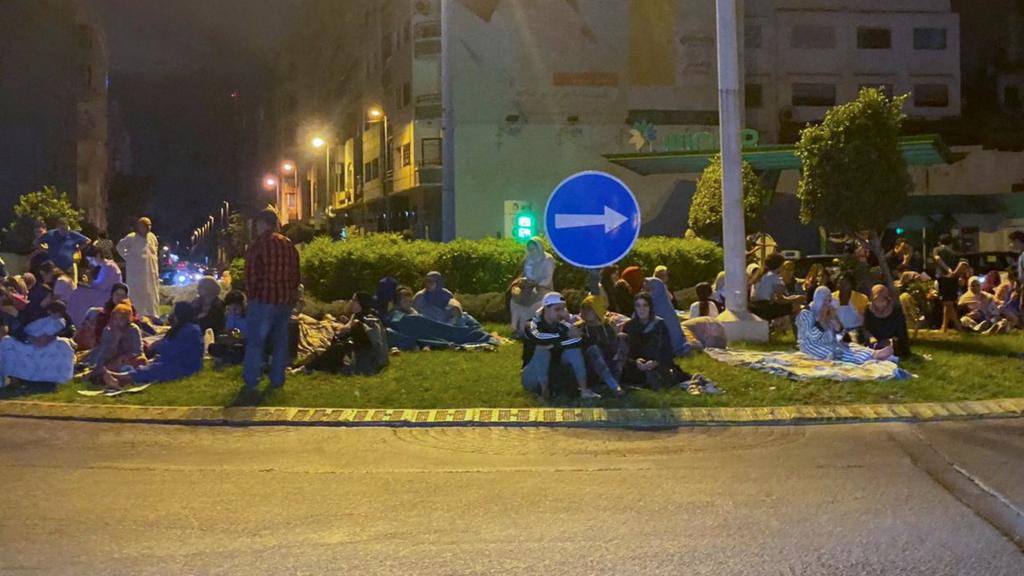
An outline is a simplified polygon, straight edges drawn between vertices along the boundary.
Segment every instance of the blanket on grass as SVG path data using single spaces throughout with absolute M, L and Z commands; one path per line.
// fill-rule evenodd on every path
M 909 379 L 915 377 L 891 361 L 871 361 L 862 365 L 817 359 L 800 352 L 767 352 L 727 349 L 706 349 L 706 353 L 715 360 L 734 366 L 744 367 L 799 381 L 820 379 L 844 382 Z

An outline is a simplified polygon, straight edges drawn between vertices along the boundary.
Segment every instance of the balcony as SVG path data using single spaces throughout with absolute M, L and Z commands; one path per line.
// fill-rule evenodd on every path
M 424 120 L 437 119 L 441 118 L 442 114 L 442 102 L 440 94 L 426 94 L 415 97 L 415 118 Z
M 441 24 L 440 20 L 432 20 L 417 23 L 414 28 L 414 54 L 416 58 L 424 58 L 439 55 L 441 51 Z

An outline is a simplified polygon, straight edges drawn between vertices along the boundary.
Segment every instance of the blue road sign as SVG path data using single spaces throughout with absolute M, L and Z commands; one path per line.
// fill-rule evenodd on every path
M 566 261 L 581 268 L 594 269 L 606 267 L 620 260 L 630 251 L 639 234 L 641 221 L 640 210 L 634 194 L 621 180 L 603 172 L 585 171 L 571 176 L 558 185 L 548 200 L 545 215 L 545 227 L 553 248 Z

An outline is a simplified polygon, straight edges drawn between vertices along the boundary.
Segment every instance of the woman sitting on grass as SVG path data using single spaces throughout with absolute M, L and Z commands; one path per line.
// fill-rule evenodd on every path
M 899 357 L 905 358 L 911 355 L 910 342 L 906 319 L 901 305 L 893 296 L 892 292 L 886 286 L 879 284 L 872 287 L 870 303 L 865 312 L 863 327 L 863 331 L 868 340 L 867 344 L 873 348 L 884 348 L 891 345 L 895 354 Z
M 129 368 L 137 368 L 145 365 L 146 361 L 143 351 L 143 339 L 141 331 L 132 319 L 132 306 L 130 302 L 124 301 L 112 310 L 108 322 L 97 347 L 84 359 L 83 363 L 98 369 L 102 368 L 110 371 L 119 372 Z
M 689 313 L 690 319 L 705 317 L 714 319 L 719 315 L 719 304 L 712 299 L 713 293 L 712 286 L 706 282 L 702 282 L 697 284 L 695 288 L 696 294 L 698 300 L 691 305 Z
M 372 375 L 381 371 L 389 363 L 389 351 L 387 335 L 382 322 L 376 315 L 374 297 L 367 293 L 359 292 L 354 294 L 349 304 L 350 319 L 338 329 L 329 347 L 309 361 L 306 366 L 310 370 L 345 375 Z
M 626 351 L 624 343 L 612 322 L 608 318 L 608 312 L 601 297 L 590 295 L 581 304 L 582 331 L 585 361 L 591 378 L 599 380 L 618 396 L 625 394 L 619 382 L 626 359 Z
M 650 294 L 641 293 L 634 299 L 634 316 L 623 326 L 623 332 L 626 336 L 628 347 L 627 361 L 624 368 L 622 379 L 623 383 L 635 386 L 657 389 L 673 387 L 690 379 L 690 375 L 686 374 L 675 365 L 671 338 L 665 321 L 654 314 L 654 302 Z
M 820 360 L 832 360 L 856 364 L 863 364 L 872 360 L 897 360 L 893 355 L 893 349 L 890 345 L 875 351 L 856 344 L 847 344 L 840 341 L 836 334 L 842 333 L 843 327 L 838 318 L 837 310 L 831 291 L 826 286 L 819 286 L 815 291 L 810 306 L 797 315 L 797 325 L 798 346 L 801 352 Z
M 969 288 L 959 299 L 957 303 L 959 312 L 963 315 L 960 319 L 960 324 L 964 327 L 977 332 L 989 334 L 1003 332 L 1008 330 L 1008 323 L 1000 317 L 997 304 L 993 296 L 983 290 L 981 282 L 976 278 L 972 278 L 969 282 Z
M 204 346 L 202 334 L 196 320 L 196 311 L 192 304 L 187 302 L 177 302 L 170 317 L 171 327 L 164 337 L 151 348 L 157 356 L 147 365 L 123 372 L 112 372 L 102 368 L 98 370 L 107 389 L 118 390 L 136 385 L 175 381 L 190 377 L 200 372 L 203 365 Z

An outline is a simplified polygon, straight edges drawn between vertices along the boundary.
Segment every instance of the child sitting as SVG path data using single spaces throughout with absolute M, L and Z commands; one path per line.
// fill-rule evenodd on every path
M 214 342 L 209 345 L 208 353 L 220 364 L 239 365 L 243 363 L 245 352 L 245 340 L 247 328 L 246 313 L 246 297 L 241 291 L 233 290 L 224 297 L 225 319 L 225 329 L 223 334 L 217 334 Z

